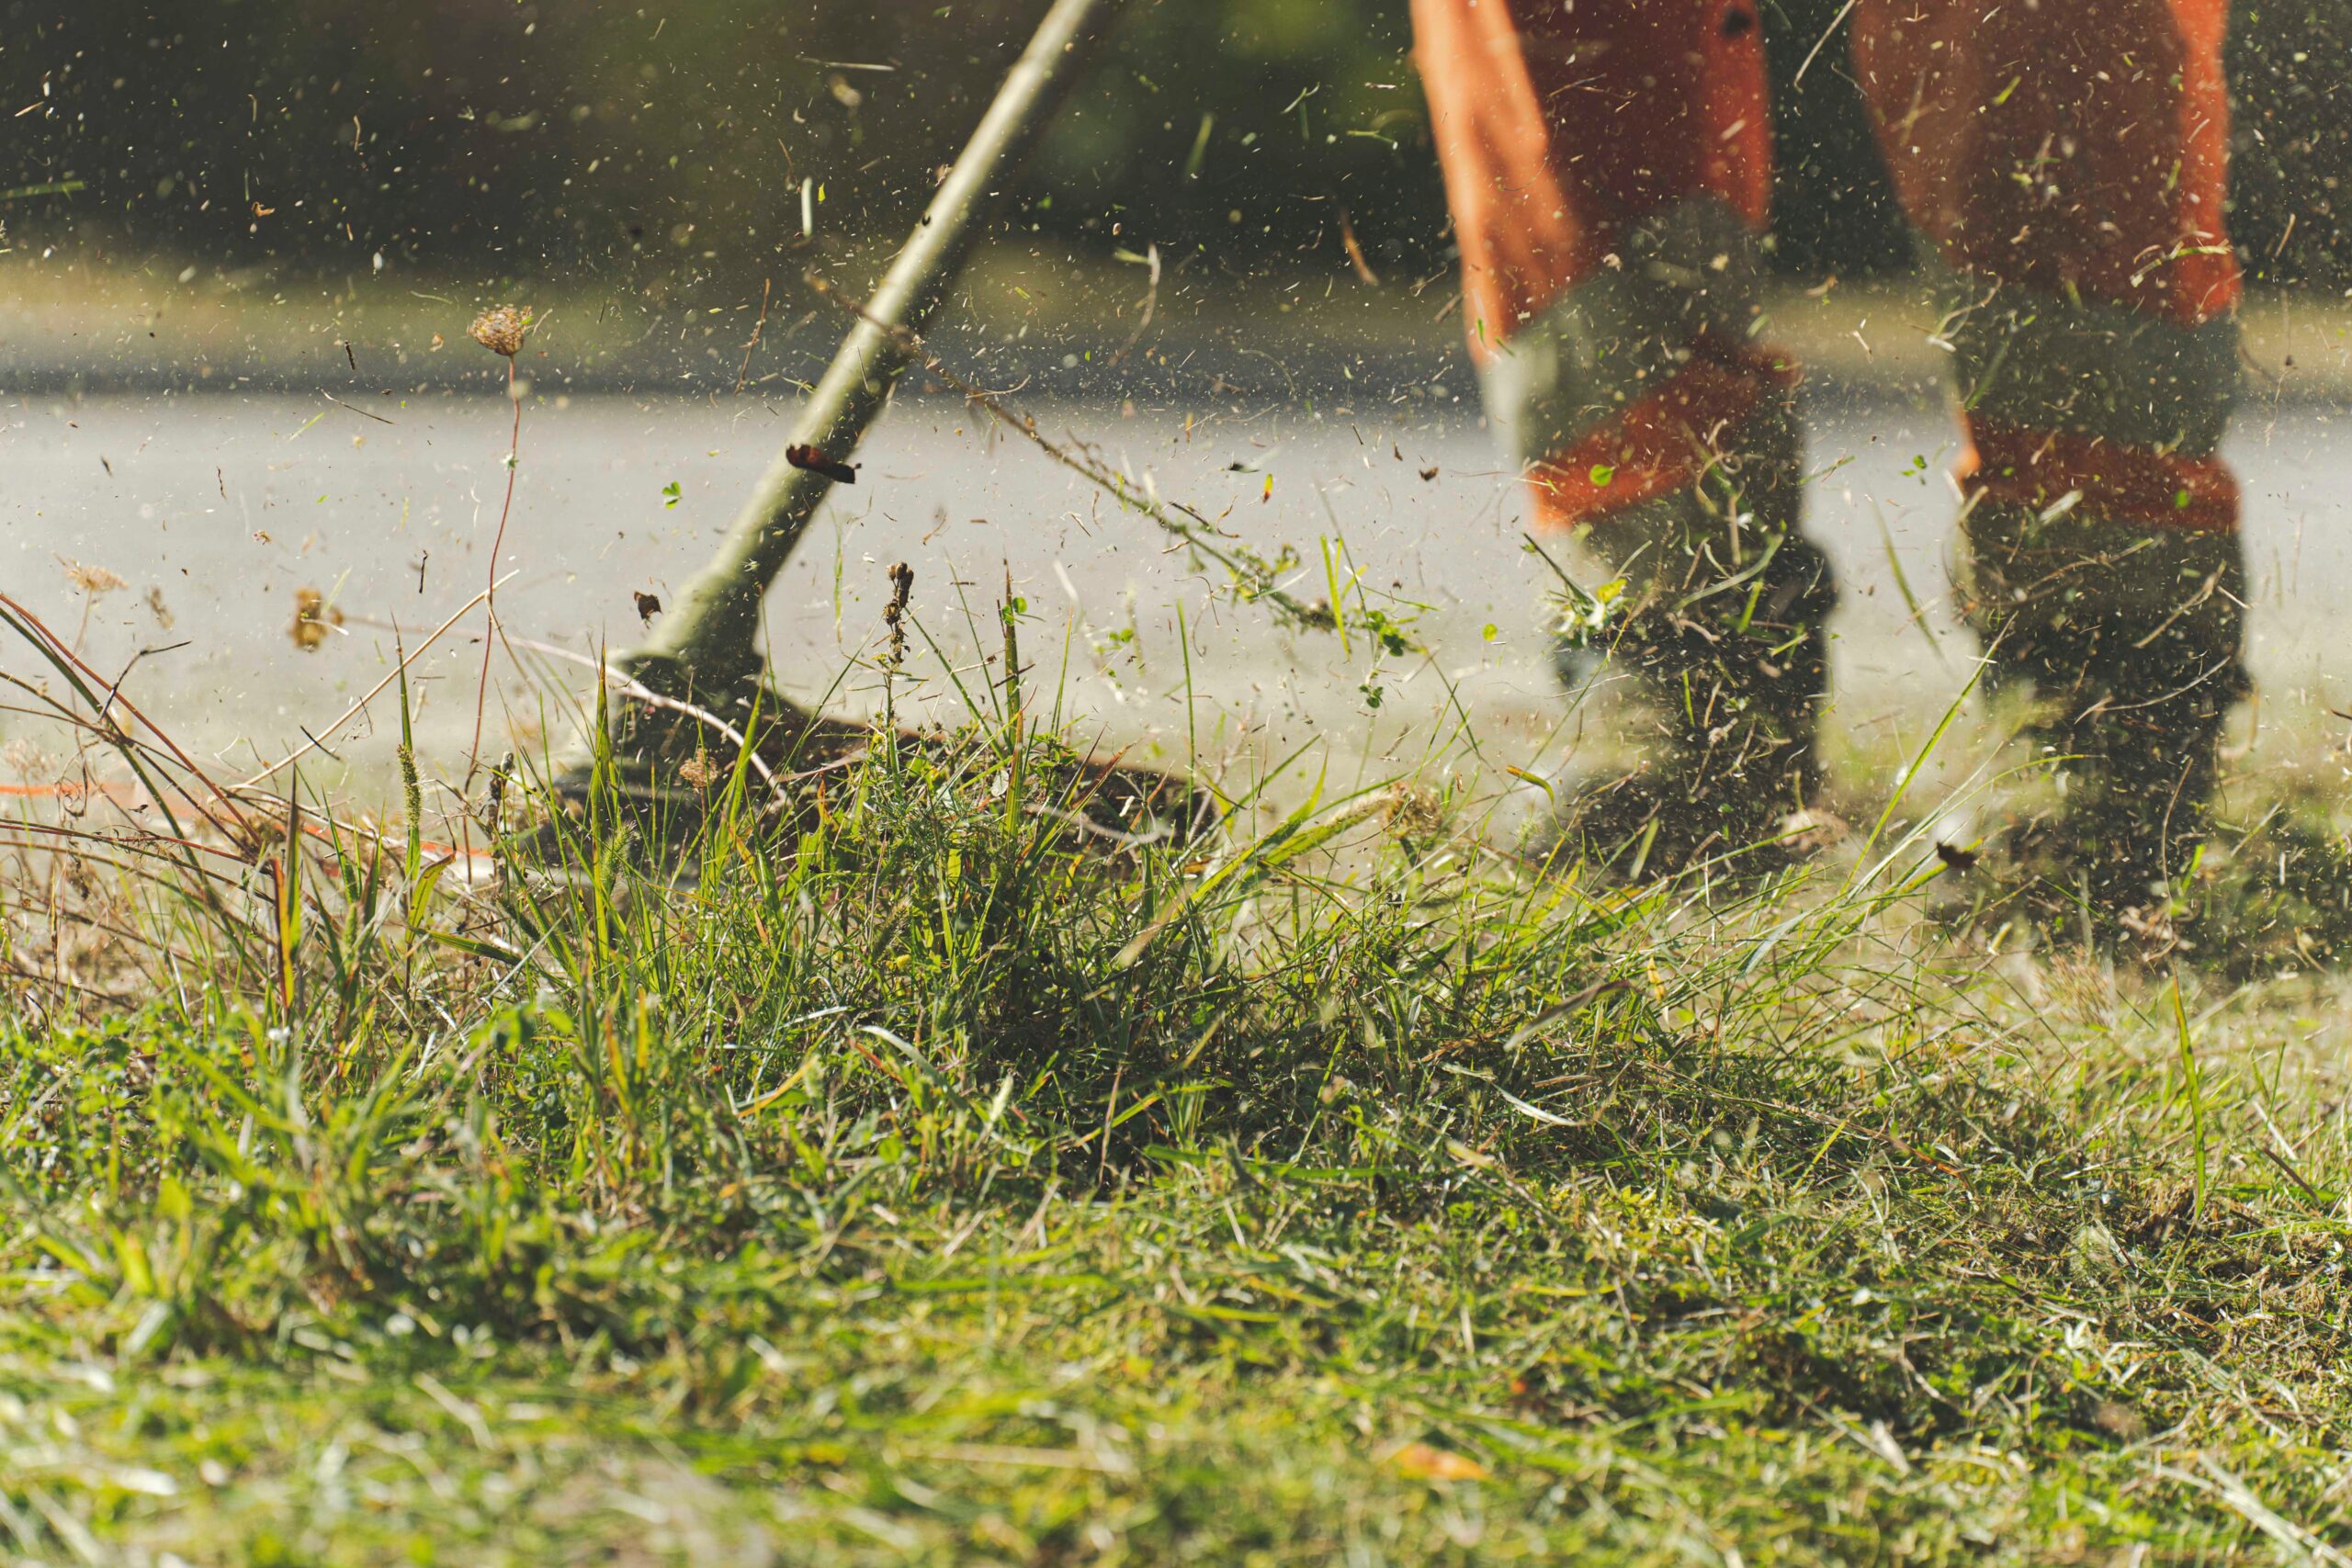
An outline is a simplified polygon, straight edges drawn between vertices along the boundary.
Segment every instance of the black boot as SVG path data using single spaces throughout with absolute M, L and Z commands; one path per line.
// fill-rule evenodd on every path
M 2243 556 L 2234 535 L 2142 529 L 2068 517 L 2046 523 L 2027 509 L 1981 503 L 1966 523 L 1973 560 L 1970 617 L 1986 648 L 1994 684 L 2029 683 L 2035 702 L 2028 733 L 2060 785 L 2057 807 L 2013 825 L 2010 845 L 2060 930 L 2088 920 L 2112 942 L 2164 939 L 2184 912 L 2181 881 L 2211 838 L 2221 738 L 2229 711 L 2250 689 L 2241 657 L 2245 615 Z
M 1693 491 L 1649 502 L 1591 525 L 1583 543 L 1623 575 L 1611 603 L 1570 592 L 1555 651 L 1561 675 L 1573 693 L 1623 676 L 1635 701 L 1623 729 L 1645 751 L 1633 770 L 1589 783 L 1560 808 L 1547 835 L 1553 854 L 1575 853 L 1628 877 L 1673 872 L 1729 856 L 1735 869 L 1758 870 L 1783 862 L 1793 846 L 1782 825 L 1807 807 L 1822 780 L 1815 729 L 1826 685 L 1826 623 L 1838 597 L 1827 558 L 1795 529 L 1800 478 L 1792 409 L 1745 434 L 1739 456 L 1719 457 Z

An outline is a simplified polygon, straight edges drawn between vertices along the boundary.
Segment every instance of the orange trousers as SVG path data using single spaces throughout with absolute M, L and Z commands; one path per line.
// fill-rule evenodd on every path
M 2235 389 L 2238 273 L 2223 226 L 2228 112 L 2222 59 L 2227 0 L 1858 0 L 1854 62 L 1898 198 L 1949 291 L 1948 329 L 1972 450 L 1964 474 L 1986 498 L 2143 525 L 2225 531 L 2236 525 L 2237 490 L 2216 453 Z M 1417 49 L 1462 256 L 1464 316 L 1495 413 L 1516 433 L 1543 513 L 1559 523 L 1592 521 L 1698 481 L 1763 408 L 1792 396 L 1795 367 L 1760 338 L 1757 248 L 1769 220 L 1772 149 L 1758 0 L 1412 0 Z

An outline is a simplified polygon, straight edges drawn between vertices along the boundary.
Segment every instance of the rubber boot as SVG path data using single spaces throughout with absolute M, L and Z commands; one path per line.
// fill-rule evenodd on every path
M 1795 408 L 1786 401 L 1747 423 L 1736 452 L 1718 453 L 1695 487 L 1610 515 L 1580 530 L 1577 547 L 1589 572 L 1616 579 L 1616 593 L 1606 604 L 1571 593 L 1555 647 L 1560 675 L 1573 694 L 1623 681 L 1633 701 L 1622 730 L 1638 752 L 1630 770 L 1587 784 L 1556 813 L 1547 838 L 1554 854 L 1575 852 L 1627 878 L 1672 873 L 1727 857 L 1731 868 L 1756 871 L 1783 863 L 1792 848 L 1781 825 L 1807 807 L 1822 779 L 1815 731 L 1826 685 L 1826 620 L 1838 597 L 1828 560 L 1796 527 L 1802 478 Z
M 2025 507 L 1986 502 L 1974 507 L 1963 525 L 1971 558 L 1968 615 L 1987 651 L 1989 681 L 1996 687 L 2028 685 L 2033 694 L 2028 734 L 2057 778 L 2058 806 L 2015 826 L 2011 845 L 2021 866 L 2041 880 L 2047 910 L 2078 928 L 2083 915 L 2109 940 L 2161 937 L 2179 908 L 2177 881 L 2210 837 L 2222 729 L 2231 707 L 2250 690 L 2242 658 L 2245 615 L 2243 552 L 2234 533 L 2143 529 L 2067 515 L 2048 521 Z

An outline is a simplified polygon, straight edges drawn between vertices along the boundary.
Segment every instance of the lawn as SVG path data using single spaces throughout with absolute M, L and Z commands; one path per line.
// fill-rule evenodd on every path
M 415 792 L 379 827 L 303 789 L 233 803 L 23 626 L 95 766 L 110 754 L 125 790 L 25 812 L 10 829 L 0 962 L 0 1550 L 39 1562 L 1264 1562 L 2324 1560 L 2351 1545 L 2343 1240 L 2351 1177 L 2337 980 L 2302 965 L 2246 980 L 2052 948 L 1996 952 L 1944 893 L 1954 875 L 1901 797 L 1798 875 L 1756 881 L 1729 867 L 1634 890 L 1499 852 L 1486 821 L 1495 781 L 1458 766 L 1341 795 L 1298 770 L 1233 786 L 1225 825 L 1188 839 L 1103 835 L 1053 720 L 978 688 L 964 728 L 919 745 L 875 744 L 781 796 L 749 765 L 695 769 L 709 808 L 683 849 L 658 851 L 602 790 L 567 814 L 516 780 L 501 826 L 548 817 L 535 850 L 469 878 Z

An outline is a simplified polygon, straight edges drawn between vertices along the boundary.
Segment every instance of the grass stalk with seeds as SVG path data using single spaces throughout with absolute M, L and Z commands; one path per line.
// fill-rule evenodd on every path
M 482 666 L 479 684 L 473 737 L 469 750 L 467 778 L 469 784 L 479 761 L 490 674 L 498 625 L 495 594 L 499 580 L 498 565 L 512 509 L 519 469 L 519 439 L 522 418 L 522 403 L 514 363 L 534 320 L 527 307 L 500 305 L 476 317 L 468 333 L 479 344 L 502 357 L 505 362 L 507 400 L 513 409 L 510 445 L 504 461 L 506 480 L 500 516 L 494 532 L 485 593 L 485 623 Z

